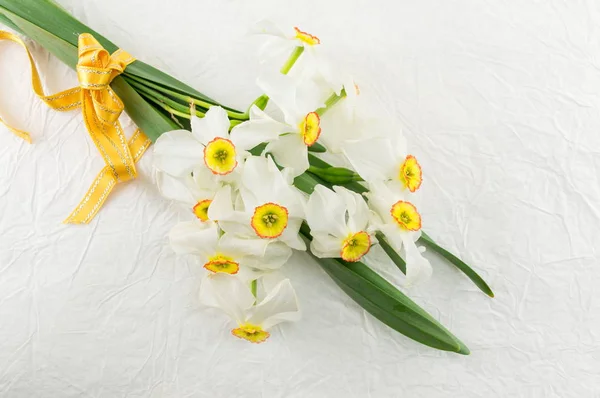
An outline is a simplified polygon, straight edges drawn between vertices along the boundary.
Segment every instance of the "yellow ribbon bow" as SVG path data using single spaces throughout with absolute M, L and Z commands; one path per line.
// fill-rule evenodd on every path
M 79 35 L 78 49 L 79 55 L 77 67 L 79 86 L 51 96 L 45 95 L 33 58 L 25 43 L 17 36 L 8 32 L 0 31 L 0 40 L 9 40 L 19 44 L 26 50 L 30 61 L 32 73 L 32 84 L 35 94 L 52 108 L 59 111 L 66 111 L 81 107 L 85 124 L 91 138 L 107 164 L 98 175 L 83 199 L 65 221 L 65 223 L 89 223 L 101 207 L 116 183 L 134 179 L 137 174 L 135 164 L 152 142 L 138 129 L 128 142 L 118 119 L 124 109 L 124 105 L 110 86 L 113 79 L 124 71 L 127 66 L 136 59 L 121 49 L 111 55 L 89 34 Z M 0 122 L 16 135 L 31 143 L 29 133 L 8 126 L 0 117 Z

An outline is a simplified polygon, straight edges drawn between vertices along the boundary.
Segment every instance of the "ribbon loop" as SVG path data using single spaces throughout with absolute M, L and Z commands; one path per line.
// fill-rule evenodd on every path
M 64 111 L 81 108 L 86 128 L 95 145 L 105 161 L 106 165 L 98 175 L 82 201 L 65 221 L 67 223 L 89 223 L 101 207 L 116 183 L 134 179 L 137 174 L 135 164 L 152 142 L 138 129 L 130 140 L 126 140 L 119 118 L 124 109 L 123 103 L 110 86 L 113 79 L 122 73 L 129 64 L 136 61 L 131 55 L 119 49 L 111 56 L 91 34 L 81 34 L 78 43 L 78 51 L 79 57 L 77 67 L 79 86 L 51 96 L 45 96 L 33 58 L 24 42 L 17 36 L 11 33 L 0 31 L 0 40 L 9 40 L 19 44 L 25 49 L 29 57 L 32 73 L 32 83 L 35 93 L 51 108 L 60 111 Z M 15 134 L 30 142 L 30 137 L 26 132 L 6 126 Z M 1 118 L 0 123 L 4 124 Z

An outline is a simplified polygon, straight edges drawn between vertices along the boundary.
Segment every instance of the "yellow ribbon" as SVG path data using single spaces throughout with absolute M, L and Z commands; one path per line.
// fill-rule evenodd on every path
M 31 65 L 33 90 L 38 97 L 54 110 L 63 111 L 81 108 L 85 124 L 91 138 L 107 164 L 98 175 L 83 199 L 64 222 L 69 223 L 89 223 L 100 209 L 116 183 L 134 179 L 137 174 L 135 165 L 152 142 L 138 129 L 128 142 L 118 119 L 124 109 L 124 105 L 110 86 L 113 79 L 124 71 L 127 66 L 136 59 L 121 49 L 111 55 L 89 34 L 79 35 L 77 74 L 80 86 L 51 96 L 46 96 L 33 58 L 25 43 L 17 35 L 0 30 L 0 40 L 9 40 L 22 46 L 26 51 Z M 30 134 L 7 125 L 0 117 L 0 122 L 16 135 L 31 143 Z

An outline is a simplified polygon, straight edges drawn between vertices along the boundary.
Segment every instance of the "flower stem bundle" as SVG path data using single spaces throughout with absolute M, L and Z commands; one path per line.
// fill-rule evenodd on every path
M 422 231 L 423 221 L 416 203 L 424 172 L 402 134 L 382 117 L 366 114 L 360 90 L 351 77 L 337 70 L 320 49 L 320 38 L 296 28 L 287 32 L 267 23 L 257 25 L 257 33 L 266 35 L 266 54 L 288 53 L 287 59 L 267 59 L 257 82 L 263 93 L 243 112 L 223 105 L 178 80 L 136 59 L 110 84 L 130 117 L 154 143 L 157 186 L 164 196 L 187 207 L 190 219 L 175 226 L 168 237 L 176 253 L 196 256 L 206 271 L 201 286 L 200 303 L 220 309 L 233 319 L 232 336 L 255 343 L 267 341 L 275 324 L 300 319 L 298 299 L 290 281 L 280 270 L 294 252 L 307 250 L 339 287 L 367 311 L 393 329 L 421 343 L 439 349 L 468 355 L 468 347 L 381 275 L 376 251 L 387 256 L 392 267 L 388 271 L 401 275 L 407 287 L 428 280 L 433 270 L 424 254 L 425 247 L 437 253 L 456 266 L 488 296 L 493 297 L 491 289 L 474 270 Z M 90 33 L 111 54 L 119 47 L 77 20 L 51 0 L 0 0 L 0 23 L 31 38 L 74 69 L 78 64 L 78 36 Z

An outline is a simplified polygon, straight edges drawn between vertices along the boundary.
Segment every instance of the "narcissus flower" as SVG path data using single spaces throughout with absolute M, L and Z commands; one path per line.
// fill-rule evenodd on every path
M 304 75 L 316 81 L 325 83 L 329 90 L 339 93 L 342 87 L 344 76 L 334 64 L 327 48 L 316 35 L 310 33 L 298 27 L 283 29 L 268 21 L 261 21 L 254 26 L 253 33 L 265 35 L 270 38 L 261 49 L 261 61 L 266 65 L 280 65 L 284 59 L 292 54 L 302 50 L 302 54 L 290 73 L 294 75 Z
M 225 190 L 216 196 L 209 210 L 209 217 L 218 221 L 221 228 L 227 233 L 248 239 L 256 239 L 282 242 L 291 248 L 304 251 L 306 247 L 298 233 L 304 216 L 304 199 L 301 193 L 287 181 L 283 174 L 279 171 L 272 159 L 252 156 L 246 160 L 241 178 L 241 185 L 239 189 L 241 201 L 237 206 L 231 198 L 231 193 Z
M 431 275 L 432 269 L 428 260 L 422 256 L 420 249 L 416 246 L 416 242 L 420 236 L 421 222 L 421 217 L 415 206 L 406 200 L 403 193 L 381 182 L 368 184 L 371 191 L 367 194 L 370 208 L 376 212 L 379 217 L 374 226 L 383 233 L 389 242 L 397 251 L 404 250 L 406 263 L 406 275 L 408 284 L 415 284 L 428 279 Z
M 342 187 L 336 186 L 333 191 L 319 184 L 308 200 L 306 216 L 313 238 L 311 245 L 311 252 L 318 257 L 340 258 L 350 262 L 359 261 L 369 250 L 374 240 L 373 234 L 369 227 L 370 211 L 366 202 L 361 196 Z
M 221 235 L 216 224 L 200 223 L 196 221 L 182 222 L 173 227 L 170 233 L 170 243 L 174 251 L 179 254 L 193 254 L 198 256 L 205 269 L 214 273 L 242 274 L 247 280 L 250 276 L 257 277 L 261 271 L 270 271 L 280 267 L 291 257 L 291 252 L 284 243 L 261 240 L 247 240 L 226 234 Z
M 265 151 L 273 154 L 278 163 L 295 176 L 299 175 L 308 169 L 308 148 L 317 142 L 321 134 L 321 119 L 316 110 L 325 105 L 314 84 L 309 80 L 299 80 L 277 73 L 266 75 L 258 79 L 258 84 L 269 97 L 281 110 L 284 116 L 285 122 L 279 122 L 263 112 L 255 111 L 250 120 L 237 126 L 233 131 L 249 135 L 254 135 L 264 130 L 277 132 L 280 136 L 278 140 L 271 140 Z
M 215 273 L 207 276 L 202 282 L 200 295 L 202 303 L 207 306 L 221 309 L 238 324 L 231 332 L 236 337 L 255 343 L 261 343 L 267 340 L 270 335 L 269 330 L 278 324 L 287 321 L 296 321 L 300 319 L 300 312 L 295 292 L 288 279 L 284 279 L 271 288 L 258 304 L 254 305 L 257 299 L 252 293 L 249 284 L 234 275 L 222 273 Z
M 192 131 L 180 130 L 172 131 L 161 135 L 155 144 L 154 153 L 154 162 L 157 169 L 178 177 L 189 175 L 193 171 L 203 167 L 210 171 L 214 176 L 226 176 L 232 173 L 244 159 L 248 155 L 248 151 L 261 143 L 278 138 L 278 132 L 274 133 L 267 129 L 263 129 L 254 134 L 229 134 L 230 123 L 225 110 L 217 106 L 212 106 L 207 112 L 204 118 L 192 117 L 191 122 Z
M 395 137 L 394 139 L 386 138 L 379 138 L 364 140 L 359 140 L 345 143 L 343 150 L 344 154 L 360 176 L 368 182 L 389 182 L 393 185 L 399 185 L 403 188 L 408 190 L 413 193 L 421 186 L 422 178 L 422 171 L 420 165 L 415 157 L 406 153 L 406 144 L 403 137 Z
M 264 19 L 256 24 L 253 29 L 253 33 L 266 35 L 271 37 L 274 41 L 266 48 L 271 52 L 277 52 L 285 50 L 291 50 L 295 47 L 303 47 L 306 49 L 317 47 L 321 44 L 321 40 L 316 36 L 304 31 L 297 27 L 290 29 L 282 29 L 272 22 Z

